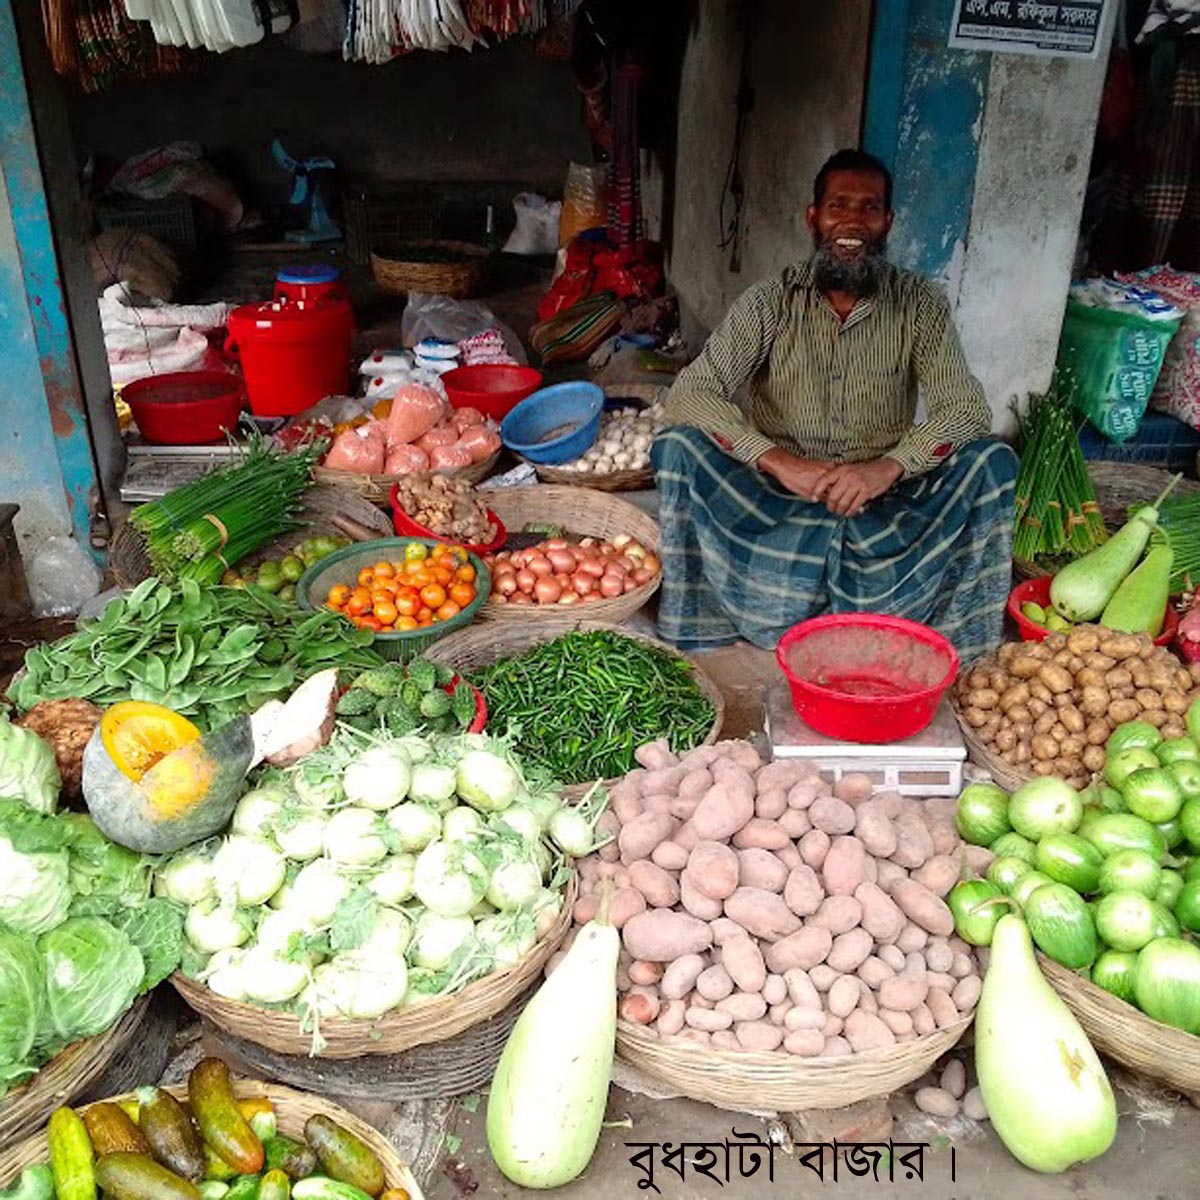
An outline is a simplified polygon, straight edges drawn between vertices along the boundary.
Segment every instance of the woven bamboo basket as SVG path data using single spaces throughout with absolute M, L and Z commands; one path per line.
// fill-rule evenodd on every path
M 234 1090 L 238 1099 L 265 1098 L 274 1106 L 280 1134 L 299 1140 L 303 1138 L 305 1124 L 312 1115 L 325 1115 L 366 1143 L 379 1160 L 383 1168 L 387 1187 L 407 1189 L 413 1200 L 423 1200 L 423 1194 L 409 1167 L 386 1138 L 375 1128 L 343 1108 L 319 1097 L 276 1085 L 254 1080 L 235 1080 Z M 25 1167 L 48 1160 L 47 1133 L 43 1130 L 0 1153 L 0 1184 L 10 1184 Z M 181 1085 L 164 1088 L 178 1100 L 187 1100 L 187 1089 Z M 136 1093 L 127 1093 L 109 1098 L 118 1103 L 136 1100 Z
M 526 524 L 555 523 L 574 535 L 591 536 L 606 540 L 626 533 L 657 553 L 661 547 L 661 532 L 656 521 L 633 504 L 605 493 L 588 488 L 548 485 L 530 487 L 502 488 L 480 492 L 481 499 L 500 519 L 510 535 L 518 533 Z M 579 619 L 577 606 L 518 606 L 489 602 L 480 611 L 480 621 L 532 623 L 540 628 L 573 628 Z M 661 574 L 644 586 L 618 597 L 599 600 L 587 606 L 588 619 L 619 625 L 645 606 L 661 585 Z
M 1033 772 L 1024 772 L 1019 768 L 1008 763 L 982 742 L 971 727 L 966 722 L 953 703 L 952 708 L 959 725 L 967 752 L 968 761 L 987 770 L 997 785 L 1007 791 L 1014 791 L 1026 782 L 1036 777 Z
M 427 652 L 427 659 L 448 665 L 467 678 L 501 658 L 513 656 L 572 631 L 610 631 L 658 649 L 690 664 L 696 684 L 714 706 L 714 719 L 708 734 L 701 744 L 707 745 L 717 742 L 724 721 L 725 701 L 722 692 L 700 666 L 673 648 L 655 639 L 601 622 L 578 619 L 567 628 L 559 626 L 548 628 L 533 622 L 511 622 L 500 625 L 479 624 L 446 637 Z M 563 787 L 562 794 L 569 799 L 581 797 L 589 790 L 590 784 L 576 784 Z M 615 786 L 618 779 L 600 781 L 607 787 Z
M 148 1016 L 151 998 L 147 995 L 139 998 L 120 1020 L 103 1033 L 74 1043 L 65 1049 L 22 1085 L 11 1090 L 0 1102 L 0 1146 L 6 1146 L 29 1135 L 46 1121 L 54 1109 L 86 1093 L 88 1088 L 103 1075 L 111 1062 L 133 1043 Z
M 303 523 L 302 528 L 284 535 L 248 557 L 253 561 L 280 555 L 308 538 L 316 536 L 338 536 L 342 532 L 331 520 L 338 516 L 345 517 L 374 530 L 381 536 L 387 536 L 392 528 L 390 520 L 368 501 L 346 489 L 324 486 L 319 483 L 307 490 L 297 519 Z M 146 550 L 144 538 L 138 530 L 127 522 L 120 526 L 110 546 L 110 564 L 119 586 L 130 588 L 154 574 L 154 569 Z
M 331 486 L 358 496 L 372 505 L 390 510 L 390 493 L 392 486 L 403 477 L 393 474 L 362 474 L 348 471 L 334 470 L 318 466 L 314 470 L 314 478 L 318 483 Z M 450 477 L 461 479 L 471 484 L 476 484 L 487 478 L 492 472 L 500 456 L 501 451 L 497 451 L 486 460 L 452 471 L 440 472 Z
M 388 1013 L 376 1020 L 321 1019 L 319 1032 L 327 1044 L 316 1055 L 312 1055 L 312 1035 L 300 1030 L 300 1020 L 296 1013 L 276 1011 L 222 997 L 177 970 L 169 980 L 190 1007 L 221 1030 L 279 1053 L 336 1059 L 399 1053 L 418 1046 L 441 1042 L 501 1012 L 536 979 L 567 933 L 577 886 L 573 877 L 557 920 L 548 934 L 516 965 L 474 981 L 458 993 Z
M 478 294 L 487 279 L 488 253 L 484 247 L 472 243 L 450 240 L 421 239 L 394 245 L 376 245 L 371 248 L 371 266 L 376 283 L 385 291 L 395 294 L 405 294 L 411 291 L 440 294 L 456 298 L 464 298 Z M 405 251 L 418 249 L 437 250 L 461 256 L 460 261 L 446 262 L 415 261 L 404 257 Z
M 1074 1014 L 1097 1049 L 1122 1065 L 1186 1093 L 1200 1092 L 1200 1037 L 1153 1020 L 1129 1004 L 1039 953 L 1039 963 L 1047 980 Z
M 619 1020 L 617 1031 L 617 1053 L 625 1062 L 673 1088 L 686 1097 L 730 1110 L 790 1112 L 844 1107 L 867 1099 L 889 1095 L 920 1077 L 961 1038 L 973 1020 L 970 1016 L 948 1027 L 891 1048 L 828 1059 L 801 1059 L 783 1052 L 729 1052 L 696 1045 L 683 1039 L 663 1038 L 648 1028 Z
M 539 478 L 544 483 L 569 485 L 608 492 L 647 490 L 654 488 L 654 472 L 652 467 L 635 470 L 616 471 L 604 474 L 575 472 L 551 465 L 533 464 Z M 627 385 L 605 385 L 604 390 L 608 400 L 634 399 L 643 402 L 643 407 L 651 404 L 665 395 L 670 387 L 662 385 L 631 384 Z

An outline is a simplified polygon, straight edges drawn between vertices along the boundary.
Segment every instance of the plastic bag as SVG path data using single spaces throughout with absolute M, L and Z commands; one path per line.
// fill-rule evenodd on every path
M 521 255 L 554 255 L 558 247 L 558 235 L 562 206 L 561 202 L 552 202 L 535 193 L 520 193 L 514 198 L 513 205 L 516 221 L 515 227 L 503 248 L 503 252 Z
M 487 425 L 474 425 L 465 429 L 455 444 L 468 452 L 473 463 L 478 463 L 487 459 L 500 448 L 501 441 L 499 435 Z
M 446 412 L 446 404 L 443 398 L 431 388 L 419 385 L 408 385 L 397 391 L 392 399 L 392 406 L 387 425 L 387 441 L 389 446 L 414 443 L 438 424 Z
M 41 543 L 35 552 L 29 570 L 28 581 L 34 616 L 39 618 L 75 615 L 85 602 L 99 593 L 102 573 L 92 558 L 73 537 L 54 536 Z
M 385 445 L 383 427 L 379 422 L 369 422 L 363 426 L 343 432 L 336 437 L 323 464 L 329 470 L 343 470 L 369 474 L 382 473 L 385 462 Z
M 461 468 L 471 465 L 472 459 L 469 451 L 461 445 L 452 445 L 435 447 L 430 454 L 430 468 L 435 471 Z
M 429 469 L 429 455 L 416 445 L 398 444 L 388 451 L 385 463 L 384 473 L 390 475 L 404 475 Z
M 606 169 L 602 167 L 590 167 L 572 162 L 568 167 L 558 233 L 558 247 L 564 248 L 579 234 L 587 230 L 605 226 L 607 222 L 606 205 Z
M 455 429 L 460 435 L 472 426 L 483 425 L 485 421 L 483 414 L 476 409 L 470 406 L 455 409 L 451 417 L 451 421 Z
M 401 339 L 406 346 L 413 346 L 427 338 L 437 338 L 460 342 L 492 327 L 499 329 L 508 352 L 519 365 L 526 365 L 528 361 L 522 342 L 514 332 L 498 320 L 486 306 L 474 301 L 454 299 L 441 294 L 410 292 L 401 323 Z
M 448 421 L 437 425 L 418 438 L 415 444 L 428 454 L 435 448 L 454 444 L 458 439 L 459 435 L 453 424 Z

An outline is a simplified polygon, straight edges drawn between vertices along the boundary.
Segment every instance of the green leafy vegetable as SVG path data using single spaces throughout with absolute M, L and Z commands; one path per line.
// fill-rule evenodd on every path
M 132 908 L 110 918 L 113 925 L 124 933 L 130 941 L 141 953 L 144 965 L 144 975 L 138 993 L 146 993 L 171 974 L 179 963 L 183 949 L 183 915 L 172 903 L 159 899 L 150 899 L 137 908 Z
M 71 916 L 95 915 L 110 916 L 146 902 L 151 890 L 151 865 L 142 855 L 109 841 L 86 814 L 62 814 L 60 820 L 67 826 L 69 859 L 69 884 L 72 895 Z
M 28 939 L 0 926 L 0 1096 L 4 1095 L 8 1085 L 35 1070 L 27 1063 L 40 1023 L 44 1006 L 45 986 L 43 961 L 34 944 Z
M 57 806 L 61 784 L 61 780 L 52 747 L 36 733 L 11 723 L 5 714 L 0 713 L 0 796 L 18 800 L 40 813 L 52 813 Z
M 374 894 L 364 886 L 358 886 L 348 894 L 336 909 L 330 926 L 329 939 L 331 947 L 336 953 L 356 949 L 364 943 L 371 934 L 380 906 Z

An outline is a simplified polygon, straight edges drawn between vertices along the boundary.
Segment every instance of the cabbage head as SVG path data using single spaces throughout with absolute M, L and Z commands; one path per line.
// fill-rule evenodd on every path
M 40 938 L 39 947 L 45 959 L 48 1029 L 65 1044 L 105 1031 L 128 1009 L 139 992 L 145 971 L 142 953 L 127 935 L 106 920 L 98 917 L 79 917 L 69 919 Z
M 32 940 L 0 926 L 0 1097 L 10 1082 L 32 1072 L 34 1068 L 25 1064 L 33 1047 L 45 1001 L 43 961 Z
M 32 809 L 43 814 L 53 813 L 57 806 L 61 785 L 61 780 L 53 750 L 50 745 L 34 732 L 11 723 L 6 716 L 0 713 L 0 797 L 19 800 Z
M 54 850 L 27 852 L 16 849 L 10 839 L 0 834 L 0 922 L 17 933 L 37 935 L 52 929 L 66 918 L 70 902 L 68 853 L 64 850 Z

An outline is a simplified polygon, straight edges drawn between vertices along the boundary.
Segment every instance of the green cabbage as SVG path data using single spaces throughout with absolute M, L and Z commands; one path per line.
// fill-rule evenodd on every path
M 34 1044 L 44 1006 L 44 976 L 42 959 L 32 941 L 0 926 L 0 1097 L 11 1082 L 31 1073 L 34 1068 L 26 1063 Z
M 144 961 L 144 975 L 139 990 L 142 994 L 149 991 L 173 972 L 180 962 L 184 941 L 182 912 L 174 905 L 163 899 L 150 899 L 139 907 L 127 909 L 110 917 L 111 923 L 127 936 L 141 953 Z
M 56 809 L 61 787 L 61 779 L 53 751 L 49 744 L 32 731 L 13 724 L 0 712 L 0 797 L 18 800 L 40 813 L 51 813 Z
M 19 933 L 37 935 L 53 928 L 66 918 L 70 902 L 68 879 L 68 857 L 65 851 L 26 853 L 17 850 L 8 838 L 0 835 L 0 922 Z
M 128 936 L 108 921 L 97 917 L 77 917 L 68 920 L 40 938 L 39 946 L 45 959 L 48 1024 L 54 1036 L 64 1044 L 103 1032 L 129 1008 L 138 993 L 145 975 L 145 967 L 142 953 Z
M 117 845 L 103 835 L 90 817 L 84 814 L 68 813 L 57 818 L 67 828 L 69 861 L 69 884 L 72 895 L 70 916 L 96 915 L 109 916 L 143 904 L 151 894 L 152 872 L 149 860 L 136 852 Z

